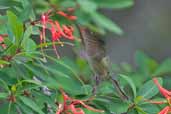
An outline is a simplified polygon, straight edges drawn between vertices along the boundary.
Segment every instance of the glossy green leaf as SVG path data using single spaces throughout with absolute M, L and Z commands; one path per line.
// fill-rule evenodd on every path
M 136 106 L 135 109 L 137 110 L 138 114 L 148 114 L 140 107 Z
M 90 110 L 86 109 L 84 109 L 85 114 L 100 114 L 98 112 L 94 112 Z
M 11 27 L 12 33 L 13 33 L 15 37 L 15 41 L 17 45 L 19 44 L 23 35 L 23 32 L 24 30 L 22 22 L 19 21 L 17 16 L 12 12 L 11 11 L 7 11 L 8 21 L 9 26 Z
M 4 60 L 0 60 L 0 65 L 3 64 L 10 64 L 10 62 Z
M 24 33 L 22 41 L 22 46 L 24 46 L 26 44 L 27 40 L 28 39 L 29 39 L 33 31 L 33 27 L 32 26 L 28 26 Z
M 139 88 L 138 95 L 141 96 L 146 99 L 149 99 L 156 95 L 159 91 L 157 87 L 154 83 L 153 80 L 151 80 L 147 81 L 140 89 Z M 162 85 L 163 82 L 161 78 L 158 78 L 159 83 Z
M 133 81 L 130 77 L 129 79 L 129 76 L 124 75 L 120 74 L 119 76 L 121 77 L 128 82 L 128 83 L 132 89 L 134 96 L 135 98 L 136 96 L 136 86 L 135 86 Z
M 43 94 L 43 92 L 41 92 L 33 91 L 32 93 L 35 97 L 36 98 L 35 101 L 39 103 L 39 107 L 44 108 L 44 104 L 47 103 L 52 106 L 55 106 L 54 108 L 56 109 L 55 103 L 54 100 L 56 97 L 56 95 L 54 95 L 51 93 L 52 94 L 48 96 L 48 95 Z
M 15 6 L 20 7 L 21 7 L 21 6 L 20 2 L 12 0 L 0 0 L 0 9 L 8 9 L 12 7 L 17 7 Z
M 153 104 L 143 104 L 145 105 L 141 105 L 141 108 L 146 112 L 148 113 L 146 114 L 158 114 L 156 113 L 160 112 L 160 110 L 158 106 Z
M 0 99 L 6 99 L 8 97 L 8 93 L 1 92 L 0 95 Z
M 108 30 L 115 33 L 119 35 L 123 34 L 123 32 L 118 25 L 117 25 L 112 21 L 103 15 L 99 13 L 95 12 L 93 12 L 92 11 L 91 16 L 94 22 L 95 23 L 100 26 L 106 29 L 107 30 Z
M 61 0 L 63 1 L 59 2 L 61 6 L 65 7 L 63 8 L 73 7 L 77 4 L 73 1 L 71 0 Z
M 110 94 L 114 92 L 115 90 L 115 89 L 112 84 L 112 83 L 109 82 L 109 81 L 105 81 L 103 82 L 99 85 L 99 89 L 98 92 L 103 95 Z
M 158 66 L 158 64 L 155 60 L 148 56 L 144 53 L 140 51 L 137 51 L 135 55 L 136 64 L 138 65 L 141 75 L 142 74 L 147 77 L 151 76 L 151 75 L 155 70 Z
M 35 51 L 37 46 L 36 44 L 32 39 L 28 38 L 27 40 L 26 38 L 26 41 L 24 45 L 23 44 L 25 51 L 30 52 Z
M 19 18 L 21 21 L 25 21 L 29 19 L 31 17 L 33 19 L 34 19 L 33 8 L 32 9 L 32 4 L 30 0 L 22 0 L 21 2 L 23 6 L 23 9 L 20 13 Z
M 39 114 L 44 114 L 44 113 L 41 108 L 40 108 L 38 104 L 37 104 L 32 100 L 31 99 L 26 97 L 21 96 L 19 97 L 22 102 L 33 110 Z
M 117 113 L 115 114 L 120 114 L 127 111 L 129 105 L 126 103 L 119 101 L 121 102 L 112 101 L 114 102 L 110 102 L 108 106 L 110 106 L 106 108 L 109 108 L 110 112 Z
M 164 61 L 156 70 L 153 74 L 153 76 L 157 76 L 162 75 L 169 73 L 171 73 L 171 59 L 168 59 Z
M 112 8 L 117 9 L 126 8 L 131 6 L 135 3 L 134 2 L 133 0 L 99 0 L 101 1 L 97 0 L 93 0 L 96 2 L 96 5 L 97 3 L 100 8 Z
M 96 4 L 91 0 L 77 0 L 80 5 L 81 8 L 84 12 L 89 13 L 95 12 L 97 8 Z
M 18 105 L 16 106 L 20 106 L 19 107 L 24 114 L 30 113 L 28 114 L 33 114 L 33 110 L 29 107 L 28 108 L 26 104 L 25 106 L 25 104 L 21 102 L 19 102 L 15 103 Z

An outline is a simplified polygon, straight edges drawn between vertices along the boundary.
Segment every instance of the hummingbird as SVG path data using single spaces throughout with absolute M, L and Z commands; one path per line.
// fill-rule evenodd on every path
M 91 68 L 94 73 L 96 82 L 94 83 L 96 83 L 94 91 L 95 91 L 96 91 L 96 87 L 100 84 L 100 82 L 104 80 L 108 80 L 111 81 L 117 92 L 120 98 L 124 100 L 128 100 L 128 98 L 124 92 L 122 90 L 120 86 L 118 81 L 116 80 L 114 76 L 111 76 L 110 66 L 110 62 L 109 58 L 106 53 L 105 45 L 104 41 L 100 38 L 99 38 L 98 34 L 93 32 L 89 29 L 85 27 L 78 25 L 78 27 L 84 50 L 87 56 L 87 61 Z M 95 93 L 97 92 L 93 92 Z

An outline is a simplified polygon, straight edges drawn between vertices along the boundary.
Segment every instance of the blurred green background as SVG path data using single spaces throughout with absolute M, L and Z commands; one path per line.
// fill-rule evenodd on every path
M 107 34 L 107 40 L 106 38 L 107 46 L 107 50 L 113 62 L 116 63 L 124 62 L 125 61 L 134 64 L 134 57 L 136 50 L 142 50 L 147 54 L 160 61 L 165 59 L 171 56 L 171 21 L 170 23 L 171 17 L 171 12 L 170 14 L 171 8 L 171 0 L 135 0 L 135 3 L 133 7 L 116 11 L 112 10 L 104 10 L 105 15 L 109 17 L 113 20 L 123 29 L 124 33 L 124 35 L 120 36 L 116 36 L 115 34 L 111 33 Z

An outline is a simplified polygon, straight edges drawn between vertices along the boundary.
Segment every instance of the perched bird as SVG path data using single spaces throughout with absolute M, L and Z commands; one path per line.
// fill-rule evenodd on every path
M 98 86 L 101 81 L 106 80 L 110 80 L 116 89 L 120 97 L 121 98 L 125 100 L 125 99 L 129 99 L 127 97 L 120 87 L 118 81 L 115 79 L 116 78 L 111 76 L 110 69 L 109 59 L 106 54 L 105 45 L 104 41 L 97 36 L 98 35 L 94 33 L 87 28 L 83 27 L 78 26 L 80 32 L 80 36 L 82 40 L 83 46 L 87 56 L 87 60 L 93 71 L 96 79 L 96 86 Z

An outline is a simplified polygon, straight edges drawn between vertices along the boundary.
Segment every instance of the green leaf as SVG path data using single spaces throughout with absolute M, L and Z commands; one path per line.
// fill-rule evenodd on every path
M 36 50 L 36 46 L 38 46 L 36 44 L 32 39 L 28 38 L 25 43 L 25 45 L 23 45 L 26 52 L 31 52 Z
M 85 108 L 84 110 L 85 114 L 100 114 L 98 112 L 94 112 Z
M 1 114 L 8 114 L 8 107 L 9 109 L 8 105 L 9 107 L 9 102 L 5 101 L 7 102 L 3 102 L 3 105 L 2 103 L 0 108 L 1 110 Z
M 21 102 L 17 102 L 17 104 L 24 113 L 25 114 L 30 113 L 28 114 L 33 114 L 33 110 L 25 105 L 25 104 Z
M 33 10 L 32 1 L 30 0 L 23 0 L 21 1 L 23 8 L 21 12 L 19 12 L 19 19 L 23 21 L 21 22 L 23 22 L 29 19 L 34 20 L 35 20 L 35 15 Z
M 117 9 L 126 8 L 131 6 L 135 3 L 134 2 L 133 0 L 94 0 L 98 6 L 98 7 L 103 8 L 112 8 Z
M 51 66 L 41 66 L 43 67 L 48 71 L 60 77 L 64 77 L 70 79 L 70 76 L 59 70 L 58 70 L 55 68 Z
M 16 54 L 17 46 L 15 45 L 10 45 L 4 53 L 4 55 L 12 55 Z
M 51 94 L 50 97 L 47 95 L 41 93 L 43 92 L 37 91 L 32 91 L 33 96 L 35 97 L 35 100 L 38 104 L 39 102 L 39 107 L 44 108 L 44 104 L 47 103 L 52 106 L 55 106 L 54 108 L 56 109 L 56 107 L 54 100 L 55 98 L 56 100 L 56 95 Z
M 21 96 L 19 97 L 22 102 L 36 112 L 40 114 L 44 114 L 44 113 L 39 106 L 40 105 L 38 105 L 32 100 L 26 97 Z
M 40 86 L 41 87 L 42 86 L 43 88 L 43 84 L 40 84 L 42 83 L 34 80 L 23 80 L 18 83 L 16 84 L 27 83 L 34 84 Z
M 82 90 L 83 89 L 88 89 L 86 88 L 81 88 L 82 86 L 78 81 L 72 78 L 61 77 L 57 75 L 55 76 L 57 77 L 47 77 L 46 80 L 47 83 L 46 84 L 48 87 L 56 89 L 62 88 L 67 91 L 73 95 L 79 95 L 83 93 Z M 84 92 L 85 94 L 85 90 L 83 90 Z M 87 94 L 87 91 L 86 92 Z
M 22 42 L 22 46 L 24 46 L 27 41 L 28 37 L 29 39 L 33 31 L 33 27 L 32 26 L 28 26 L 25 32 L 24 33 Z
M 127 103 L 120 101 L 116 102 L 112 101 L 114 102 L 110 102 L 107 108 L 111 111 L 109 112 L 116 112 L 116 114 L 120 114 L 127 111 L 127 110 L 129 106 Z M 114 109 L 114 107 L 115 107 L 115 108 Z
M 105 81 L 100 84 L 98 92 L 102 95 L 110 94 L 114 92 L 114 88 L 112 84 L 108 81 Z
M 83 85 L 84 85 L 84 83 L 81 79 L 77 73 L 75 69 L 75 66 L 68 65 L 73 63 L 70 61 L 69 60 L 69 59 L 64 58 L 60 60 L 58 60 L 50 56 L 46 55 L 47 58 L 55 62 L 55 64 L 60 66 L 59 69 L 62 68 L 61 70 L 67 73 L 68 75 L 68 72 L 70 76 L 74 76 L 72 77 L 76 79 Z
M 141 96 L 136 96 L 138 97 L 134 98 L 134 102 L 137 104 L 143 100 L 144 98 Z
M 92 17 L 94 22 L 98 25 L 106 29 L 119 35 L 123 34 L 123 31 L 119 28 L 121 27 L 119 27 L 112 21 L 103 15 L 99 13 L 95 12 L 93 12 L 91 13 L 91 17 Z
M 129 64 L 125 62 L 123 62 L 120 64 L 122 69 L 126 72 L 129 73 L 129 72 L 133 72 L 132 66 Z
M 144 53 L 140 51 L 137 51 L 135 55 L 136 64 L 138 65 L 140 71 L 143 75 L 147 77 L 151 76 L 151 75 L 155 70 L 158 66 L 158 64 L 155 60 L 148 56 Z
M 97 5 L 91 0 L 77 0 L 82 10 L 87 13 L 91 13 L 96 11 L 97 7 Z
M 140 107 L 136 106 L 135 109 L 137 110 L 138 114 L 148 114 Z
M 77 3 L 71 0 L 63 0 L 59 2 L 61 4 L 59 5 L 65 8 L 74 7 L 75 7 L 76 4 Z
M 0 95 L 0 99 L 6 99 L 8 97 L 8 93 L 2 93 L 1 91 Z
M 8 61 L 0 60 L 0 65 L 3 64 L 10 64 Z
M 146 99 L 149 99 L 156 95 L 159 91 L 157 87 L 154 83 L 153 80 L 151 80 L 147 82 L 139 89 L 138 94 L 140 96 L 141 96 Z M 159 83 L 162 85 L 163 81 L 162 82 L 162 78 L 158 78 Z
M 15 37 L 15 41 L 17 45 L 20 43 L 23 33 L 24 30 L 22 29 L 24 29 L 23 26 L 22 22 L 19 21 L 17 17 L 13 12 L 9 11 L 7 11 L 8 23 L 11 28 L 12 32 L 13 33 Z
M 0 0 L 0 9 L 7 9 L 13 7 L 21 7 L 21 6 L 20 2 L 12 0 Z
M 92 24 L 87 23 L 86 26 L 91 30 L 102 35 L 104 35 L 106 32 L 104 29 L 99 27 Z
M 136 86 L 134 84 L 133 80 L 130 78 L 128 77 L 130 76 L 122 75 L 123 74 L 119 75 L 121 77 L 128 82 L 128 83 L 132 89 L 134 96 L 135 98 L 136 96 Z
M 157 105 L 151 104 L 143 104 L 145 105 L 141 105 L 141 108 L 146 112 L 149 114 L 158 114 L 156 113 L 160 112 L 160 110 Z
M 28 64 L 23 63 L 24 66 L 27 70 L 28 68 L 28 72 L 29 70 L 31 74 L 32 73 L 36 76 L 43 76 L 48 75 L 43 71 L 45 70 L 41 71 L 39 70 L 41 69 L 36 68 L 34 65 Z
M 1 11 L 2 10 L 10 8 L 7 6 L 0 6 Z
M 31 7 L 32 8 L 33 7 L 29 6 L 27 8 L 26 6 L 20 14 L 19 17 L 21 21 L 25 21 L 28 20 L 32 11 Z
M 7 91 L 9 92 L 10 91 L 8 85 L 7 81 L 4 81 L 1 77 L 0 80 L 0 84 L 4 85 L 0 88 L 3 88 Z M 5 74 L 3 73 L 1 72 L 1 74 Z M 1 76 L 1 75 L 0 74 L 0 76 Z M 9 81 L 9 78 L 8 79 Z
M 156 70 L 153 74 L 153 76 L 157 76 L 169 73 L 171 73 L 171 59 L 168 59 L 164 61 Z

